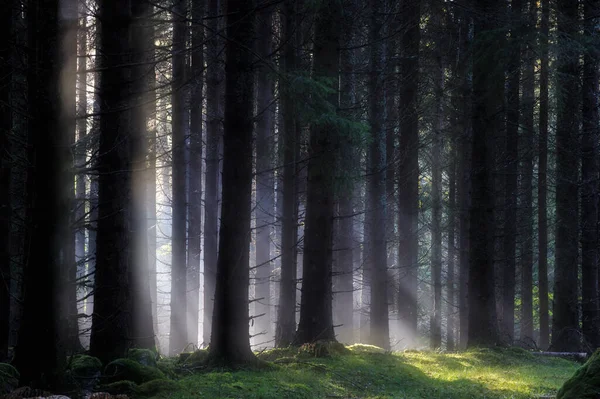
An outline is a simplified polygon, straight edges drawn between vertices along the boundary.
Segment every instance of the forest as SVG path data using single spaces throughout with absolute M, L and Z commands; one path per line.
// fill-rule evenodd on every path
M 600 393 L 600 316 L 600 0 L 0 0 L 0 398 L 50 397 L 50 392 L 88 399 L 140 397 L 167 398 L 438 398 L 597 398 Z

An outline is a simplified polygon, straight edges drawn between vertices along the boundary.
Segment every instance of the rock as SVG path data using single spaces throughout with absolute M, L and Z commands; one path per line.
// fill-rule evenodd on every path
M 145 366 L 153 367 L 157 367 L 157 362 L 158 354 L 152 350 L 146 349 L 139 349 L 130 349 L 127 354 L 127 358 L 135 361 Z
M 580 367 L 570 379 L 566 381 L 557 394 L 556 399 L 596 399 L 600 398 L 600 350 L 597 350 L 582 367 Z
M 0 395 L 6 394 L 14 390 L 18 387 L 19 381 L 20 376 L 18 372 L 14 367 L 9 364 L 5 363 L 0 363 Z
M 92 391 L 97 384 L 101 375 L 102 365 L 101 361 L 97 358 L 91 356 L 79 354 L 74 356 L 69 359 L 67 368 L 66 377 L 68 378 L 69 384 L 74 384 L 76 389 L 83 391 Z
M 165 379 L 164 373 L 157 368 L 146 366 L 130 359 L 117 359 L 107 365 L 104 372 L 104 376 L 108 383 L 127 380 L 139 384 L 153 380 L 160 379 Z

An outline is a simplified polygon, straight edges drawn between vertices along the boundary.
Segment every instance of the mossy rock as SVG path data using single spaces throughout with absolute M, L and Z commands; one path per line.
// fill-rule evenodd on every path
M 351 353 L 344 345 L 336 341 L 317 341 L 313 343 L 308 343 L 304 344 L 299 348 L 297 357 L 301 358 L 320 357 L 326 357 L 343 355 Z
M 358 354 L 384 354 L 385 350 L 382 348 L 374 345 L 360 344 L 354 344 L 347 347 L 347 348 L 350 352 Z
M 98 358 L 86 355 L 79 354 L 81 355 L 75 355 L 69 359 L 68 365 L 68 369 L 72 372 L 74 377 L 91 378 L 101 373 L 102 367 L 102 363 Z
M 157 362 L 157 368 L 162 372 L 169 378 L 176 378 L 177 376 L 177 370 L 176 372 L 177 364 L 177 360 L 174 358 L 165 358 L 163 359 L 159 359 Z
M 20 374 L 12 365 L 5 363 L 0 363 L 0 395 L 6 394 L 12 391 L 18 387 L 19 383 Z
M 137 394 L 140 396 L 149 397 L 164 392 L 173 392 L 179 390 L 180 388 L 178 384 L 175 381 L 166 379 L 156 379 L 158 380 L 153 380 L 140 385 L 137 388 Z
M 132 395 L 138 392 L 138 385 L 131 381 L 127 380 L 123 380 L 119 381 L 100 386 L 99 390 L 102 392 L 106 392 L 112 395 Z
M 298 353 L 298 347 L 287 347 L 285 348 L 276 348 L 262 351 L 257 353 L 257 357 L 262 360 L 267 361 L 276 361 L 282 358 L 291 358 L 295 357 Z
M 209 354 L 208 350 L 200 349 L 186 355 L 182 357 L 180 353 L 179 359 L 179 363 L 184 366 L 198 366 L 206 362 L 207 358 L 208 358 Z
M 556 398 L 559 399 L 597 399 L 600 395 L 600 350 L 597 350 L 583 366 L 579 368 L 571 378 L 567 380 L 558 392 Z
M 105 369 L 104 374 L 108 383 L 126 380 L 139 384 L 153 380 L 166 378 L 163 372 L 154 367 L 145 366 L 131 359 L 117 359 L 107 365 Z
M 156 352 L 149 349 L 140 349 L 134 348 L 136 349 L 130 349 L 127 354 L 127 358 L 135 361 L 145 366 L 153 367 L 157 367 L 157 363 L 158 355 Z

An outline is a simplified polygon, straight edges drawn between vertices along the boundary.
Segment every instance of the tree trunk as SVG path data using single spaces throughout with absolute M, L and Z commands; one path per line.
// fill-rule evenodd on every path
M 535 344 L 533 329 L 533 241 L 534 234 L 533 227 L 533 198 L 534 148 L 534 137 L 535 133 L 534 122 L 535 92 L 535 63 L 534 42 L 529 38 L 525 44 L 523 77 L 522 82 L 522 122 L 523 128 L 521 178 L 521 187 L 522 199 L 519 206 L 521 215 L 519 225 L 521 229 L 521 303 L 520 340 L 526 345 Z M 534 37 L 537 11 L 536 0 L 530 0 L 527 11 L 527 37 Z
M 578 1 L 560 1 L 558 5 L 558 43 L 560 55 L 557 59 L 557 117 L 556 140 L 556 218 L 555 253 L 555 274 L 552 331 L 552 349 L 556 351 L 577 351 L 580 345 L 578 331 L 579 327 L 578 306 L 578 241 L 574 238 L 578 237 L 578 187 L 577 183 L 578 177 L 578 122 L 577 117 L 580 101 L 575 88 L 579 86 L 579 53 L 569 44 L 578 31 Z
M 502 63 L 498 47 L 491 45 L 492 40 L 498 40 L 497 25 L 494 21 L 501 8 L 492 0 L 485 0 L 477 3 L 474 25 L 473 84 L 473 109 L 472 120 L 473 124 L 472 155 L 470 168 L 472 187 L 471 194 L 469 239 L 470 245 L 468 287 L 469 302 L 468 329 L 468 347 L 481 346 L 493 346 L 499 343 L 499 338 L 496 312 L 494 266 L 493 260 L 494 246 L 494 188 L 492 175 L 494 160 L 494 141 L 502 127 L 501 111 L 504 84 Z
M 590 43 L 598 39 L 598 14 L 600 1 L 594 0 L 584 2 L 584 36 L 589 44 L 584 55 L 582 112 L 583 128 L 581 144 L 581 169 L 582 177 L 581 202 L 582 298 L 582 324 L 583 336 L 587 344 L 592 350 L 598 347 L 600 343 L 598 320 L 598 234 L 597 230 L 598 212 L 598 174 L 600 170 L 598 163 L 599 116 L 598 112 L 599 56 L 597 48 Z
M 210 341 L 210 336 L 212 328 L 212 315 L 213 311 L 217 261 L 218 229 L 219 212 L 218 201 L 218 181 L 220 172 L 219 161 L 219 145 L 221 134 L 222 112 L 221 106 L 222 102 L 221 75 L 222 64 L 220 55 L 222 44 L 217 33 L 219 30 L 220 0 L 208 0 L 208 11 L 207 34 L 209 38 L 207 44 L 208 61 L 206 74 L 207 118 L 206 166 L 205 185 L 204 250 L 204 298 L 203 321 L 203 342 L 206 347 Z
M 326 122 L 311 125 L 308 161 L 308 175 L 303 260 L 300 319 L 295 339 L 296 344 L 310 343 L 319 340 L 335 341 L 332 313 L 332 250 L 334 206 L 334 190 L 333 171 L 336 164 L 336 156 L 334 144 L 338 139 L 338 133 L 335 125 Z M 340 44 L 341 4 L 336 0 L 325 0 L 316 14 L 314 42 L 313 76 L 317 79 L 327 78 L 332 87 L 337 89 L 339 76 L 339 62 L 338 49 Z M 325 99 L 335 111 L 339 108 L 337 90 L 333 91 Z
M 0 74 L 3 78 L 0 87 L 0 103 L 5 105 L 0 108 L 0 167 L 0 210 L 0 362 L 8 361 L 8 352 L 10 332 L 10 319 L 11 313 L 10 308 L 11 274 L 10 259 L 11 213 L 11 171 L 12 163 L 9 156 L 11 152 L 9 134 L 12 130 L 13 121 L 11 105 L 12 81 L 12 55 L 13 51 L 12 44 L 10 39 L 13 31 L 13 1 L 6 1 L 0 4 L 0 14 L 2 18 L 0 37 Z
M 274 87 L 267 63 L 272 52 L 273 8 L 268 6 L 260 15 L 257 49 L 257 53 L 266 62 L 259 67 L 257 81 L 257 110 L 258 114 L 256 125 L 256 168 L 257 172 L 256 183 L 256 254 L 255 303 L 255 330 L 257 334 L 267 334 L 259 342 L 272 340 L 270 279 L 272 273 L 271 250 L 271 231 L 273 223 L 274 205 L 274 177 L 271 158 L 273 151 L 273 94 Z
M 129 227 L 131 207 L 131 170 L 129 125 L 131 116 L 129 110 L 131 103 L 130 68 L 122 65 L 129 65 L 130 44 L 128 40 L 132 21 L 130 1 L 102 0 L 99 5 L 100 37 L 100 80 L 98 99 L 101 114 L 99 126 L 100 133 L 98 157 L 96 163 L 98 174 L 98 210 L 97 223 L 94 309 L 90 342 L 90 354 L 100 359 L 104 364 L 116 358 L 124 357 L 129 346 L 132 330 L 130 309 L 131 305 L 129 275 L 131 267 L 128 253 L 133 244 L 133 239 Z
M 169 354 L 174 355 L 182 351 L 187 345 L 187 333 L 186 278 L 187 274 L 186 259 L 186 194 L 187 190 L 186 177 L 186 136 L 188 129 L 188 123 L 187 119 L 185 81 L 187 29 L 185 20 L 187 15 L 187 3 L 183 0 L 173 0 L 173 46 L 172 63 L 173 67 L 172 90 L 172 247 L 171 278 L 171 306 L 169 345 Z
M 516 265 L 517 208 L 517 200 L 518 194 L 517 190 L 519 158 L 519 146 L 518 141 L 520 102 L 519 91 L 521 76 L 520 70 L 521 66 L 521 15 L 522 9 L 521 0 L 512 0 L 510 14 L 510 24 L 511 34 L 507 44 L 510 52 L 507 71 L 506 126 L 506 134 L 504 196 L 504 225 L 502 250 L 503 256 L 502 299 L 501 338 L 510 344 L 514 341 L 515 311 Z
M 299 144 L 297 132 L 297 121 L 295 117 L 294 100 L 288 87 L 284 86 L 281 102 L 281 109 L 283 121 L 281 137 L 283 152 L 283 173 L 281 195 L 278 199 L 281 221 L 281 270 L 279 290 L 279 305 L 276 328 L 275 343 L 276 347 L 287 347 L 293 342 L 296 326 L 297 255 L 298 219 L 297 163 Z M 290 85 L 289 80 L 296 71 L 298 61 L 295 48 L 297 30 L 299 26 L 297 10 L 297 3 L 292 0 L 284 1 L 283 10 L 283 34 L 286 44 L 283 51 L 283 69 L 287 76 L 284 85 Z
M 421 15 L 420 1 L 414 0 L 401 0 L 401 29 L 403 33 L 401 37 L 401 47 L 402 57 L 400 63 L 399 102 L 399 115 L 403 115 L 400 125 L 399 154 L 397 177 L 398 181 L 398 225 L 399 229 L 398 266 L 400 271 L 399 290 L 399 314 L 400 322 L 406 327 L 406 338 L 407 346 L 412 346 L 417 335 L 418 306 L 417 301 L 418 273 L 418 225 L 419 203 L 419 162 L 418 157 L 419 139 L 418 112 L 419 58 L 420 30 L 419 26 Z
M 227 0 L 226 76 L 224 126 L 224 150 L 222 184 L 222 207 L 214 307 L 209 357 L 213 363 L 231 366 L 236 366 L 255 361 L 255 357 L 250 348 L 249 333 L 249 304 L 248 300 L 249 280 L 249 258 L 252 176 L 252 164 L 254 93 L 253 54 L 248 50 L 253 48 L 255 33 L 255 1 Z
M 548 45 L 550 9 L 549 0 L 541 0 L 540 53 L 540 91 L 538 159 L 538 273 L 540 336 L 539 347 L 546 350 L 549 345 L 549 316 L 548 293 L 548 266 L 547 262 L 548 252 L 547 199 L 547 157 L 548 135 L 549 101 L 549 54 Z
M 456 227 L 457 221 L 456 214 L 457 200 L 456 202 L 457 170 L 457 161 L 458 153 L 456 149 L 458 142 L 455 137 L 449 153 L 449 184 L 447 242 L 448 251 L 447 256 L 447 305 L 446 348 L 449 352 L 455 350 L 456 344 L 456 315 L 457 311 L 456 296 L 456 273 L 455 269 L 456 249 Z
M 63 246 L 71 236 L 69 226 L 70 194 L 73 190 L 72 165 L 69 150 L 73 133 L 68 129 L 74 126 L 74 110 L 64 104 L 74 104 L 75 87 L 62 87 L 60 83 L 61 69 L 71 73 L 69 62 L 75 54 L 68 36 L 77 34 L 69 29 L 72 25 L 77 26 L 77 10 L 69 7 L 59 14 L 59 2 L 55 0 L 28 1 L 28 63 L 27 67 L 29 131 L 30 141 L 28 182 L 29 234 L 28 246 L 33 249 L 26 255 L 27 261 L 24 271 L 24 301 L 17 346 L 15 352 L 14 364 L 20 373 L 20 384 L 34 387 L 55 388 L 60 386 L 60 373 L 66 361 L 67 316 L 66 301 L 68 253 Z M 59 21 L 59 15 L 65 19 Z
M 204 28 L 205 0 L 192 0 L 191 7 L 192 29 L 191 43 L 193 50 L 191 54 L 192 82 L 190 101 L 191 110 L 190 131 L 189 187 L 188 220 L 188 248 L 187 301 L 188 312 L 187 329 L 187 342 L 197 346 L 199 342 L 199 307 L 200 285 L 200 272 L 202 220 L 202 184 L 203 162 L 202 134 L 203 122 L 202 118 L 203 110 L 203 89 L 204 53 L 203 49 L 204 35 Z

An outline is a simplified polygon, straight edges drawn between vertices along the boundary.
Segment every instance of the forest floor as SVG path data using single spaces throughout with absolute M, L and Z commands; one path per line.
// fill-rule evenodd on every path
M 291 355 L 283 350 L 274 350 L 261 353 L 259 357 L 272 362 L 273 366 L 262 370 L 234 371 L 215 371 L 191 374 L 177 380 L 178 389 L 153 397 L 158 399 L 209 398 L 252 398 L 256 399 L 295 398 L 360 398 L 364 399 L 403 398 L 443 398 L 447 399 L 488 398 L 529 398 L 552 397 L 560 387 L 581 365 L 564 359 L 535 356 L 521 349 L 501 349 L 476 350 L 458 353 L 445 353 L 412 351 L 396 353 L 384 353 L 378 348 L 361 345 L 350 346 L 350 353 L 321 358 L 305 358 Z

